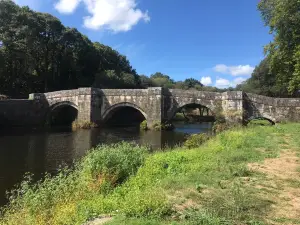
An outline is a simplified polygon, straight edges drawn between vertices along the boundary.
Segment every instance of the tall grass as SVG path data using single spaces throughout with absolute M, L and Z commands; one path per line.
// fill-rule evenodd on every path
M 13 194 L 7 207 L 3 209 L 0 224 L 80 224 L 95 217 L 106 215 L 117 216 L 110 224 L 205 224 L 209 225 L 220 224 L 264 224 L 264 217 L 272 202 L 260 193 L 260 190 L 250 185 L 245 185 L 245 177 L 251 180 L 254 176 L 257 180 L 260 175 L 255 173 L 247 168 L 247 163 L 260 161 L 268 157 L 275 157 L 280 151 L 279 143 L 283 140 L 283 134 L 290 134 L 295 147 L 298 143 L 297 137 L 300 133 L 300 124 L 287 124 L 273 127 L 261 127 L 239 128 L 221 133 L 206 142 L 200 147 L 189 149 L 180 148 L 170 151 L 147 154 L 147 148 L 134 146 L 126 143 L 110 146 L 100 146 L 92 151 L 76 165 L 74 170 L 64 169 L 55 177 L 48 176 L 37 184 L 30 184 L 30 180 L 25 180 Z
M 2 209 L 2 219 L 0 224 L 79 224 L 87 219 L 92 215 L 87 211 L 82 215 L 77 216 L 73 218 L 82 208 L 81 201 L 84 201 L 98 194 L 103 197 L 135 173 L 142 164 L 148 151 L 147 148 L 135 146 L 128 143 L 121 143 L 108 146 L 103 145 L 91 150 L 89 154 L 76 164 L 74 169 L 64 168 L 55 176 L 46 175 L 44 179 L 36 183 L 32 182 L 31 176 L 27 175 L 19 187 L 10 193 L 10 204 Z

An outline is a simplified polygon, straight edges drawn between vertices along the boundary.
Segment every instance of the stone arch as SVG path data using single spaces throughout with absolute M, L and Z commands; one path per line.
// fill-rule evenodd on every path
M 177 105 L 173 107 L 172 108 L 168 113 L 168 121 L 171 121 L 180 108 L 183 108 L 185 106 L 194 104 L 197 105 L 203 106 L 207 108 L 212 112 L 213 116 L 215 116 L 214 108 L 215 109 L 211 104 L 204 103 L 206 102 L 195 100 L 197 101 L 184 102 L 180 103 Z
M 51 105 L 46 115 L 45 122 L 46 125 L 51 125 L 52 121 L 52 116 L 54 112 L 60 108 L 67 107 L 71 107 L 75 109 L 76 109 L 77 113 L 76 119 L 78 115 L 78 106 L 74 103 L 70 101 L 61 101 L 63 102 L 58 102 L 54 104 Z
M 246 126 L 251 120 L 257 119 L 261 119 L 269 121 L 272 125 L 273 125 L 277 124 L 271 119 L 267 117 L 263 116 L 251 116 L 253 117 L 249 117 L 246 122 Z
M 135 109 L 139 111 L 145 118 L 147 121 L 148 117 L 146 113 L 145 113 L 143 109 L 142 109 L 138 106 L 135 104 L 127 102 L 122 102 L 124 103 L 118 103 L 111 106 L 107 109 L 105 111 L 102 115 L 102 122 L 106 122 L 112 115 L 117 109 L 124 107 L 130 107 Z
M 63 102 L 59 102 L 51 105 L 50 107 L 50 111 L 53 111 L 58 108 L 64 106 L 70 106 L 78 110 L 78 106 L 72 102 L 70 101 L 61 101 Z

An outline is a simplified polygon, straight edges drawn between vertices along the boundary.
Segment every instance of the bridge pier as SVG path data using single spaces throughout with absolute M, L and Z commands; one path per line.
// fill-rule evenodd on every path
M 111 117 L 114 112 L 123 107 L 131 107 L 135 109 L 141 113 L 145 118 L 150 128 L 153 124 L 162 122 L 162 88 L 149 88 L 147 89 L 120 89 L 122 90 L 114 89 L 92 89 L 91 108 L 91 122 L 94 122 L 100 124 L 104 123 Z M 126 118 L 123 119 L 126 120 Z

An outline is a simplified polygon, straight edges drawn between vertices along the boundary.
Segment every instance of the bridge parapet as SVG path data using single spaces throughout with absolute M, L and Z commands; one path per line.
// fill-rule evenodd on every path
M 220 109 L 228 121 L 242 122 L 257 117 L 263 117 L 275 122 L 288 121 L 300 121 L 300 99 L 274 98 L 236 91 L 220 93 L 191 90 L 168 89 L 160 88 L 136 89 L 108 89 L 86 88 L 81 88 L 74 90 L 69 90 L 53 92 L 42 94 L 31 94 L 29 98 L 38 102 L 46 108 L 50 110 L 57 104 L 69 104 L 78 108 L 78 120 L 100 123 L 104 122 L 117 110 L 121 107 L 133 107 L 140 111 L 145 117 L 150 125 L 156 122 L 162 122 L 170 120 L 181 107 L 191 104 L 196 104 L 204 106 L 208 108 L 215 114 Z
M 249 119 L 257 117 L 262 117 L 271 120 L 275 123 L 278 122 L 289 121 L 293 122 L 294 121 L 300 122 L 300 98 L 275 98 L 264 96 L 248 93 L 244 93 L 244 100 L 246 115 L 246 119 Z

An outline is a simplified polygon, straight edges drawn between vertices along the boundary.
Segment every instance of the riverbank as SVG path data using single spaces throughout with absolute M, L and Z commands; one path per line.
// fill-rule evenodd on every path
M 62 170 L 58 176 L 51 178 L 47 176 L 45 180 L 33 186 L 29 185 L 30 181 L 24 181 L 19 190 L 15 192 L 8 207 L 4 209 L 0 220 L 0 224 L 82 224 L 94 218 L 109 217 L 115 218 L 107 224 L 204 224 L 208 225 L 219 224 L 295 224 L 299 223 L 300 184 L 297 178 L 299 178 L 300 134 L 300 124 L 286 124 L 270 127 L 257 127 L 241 128 L 221 133 L 204 144 L 200 147 L 193 149 L 177 149 L 149 154 L 146 147 L 135 147 L 126 143 L 110 146 L 102 146 L 91 152 L 78 163 L 72 171 L 66 169 Z

